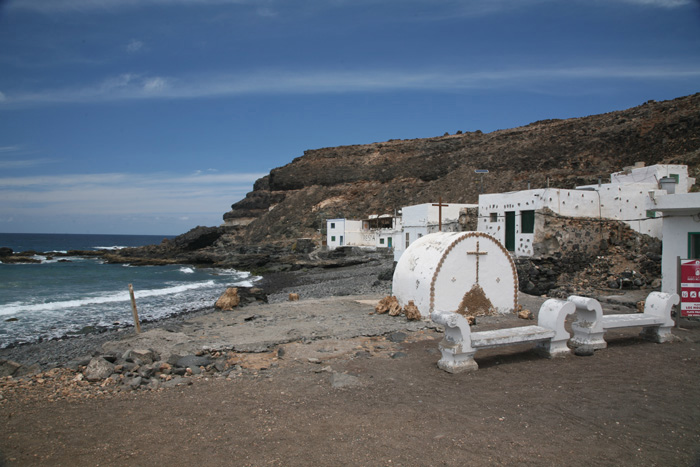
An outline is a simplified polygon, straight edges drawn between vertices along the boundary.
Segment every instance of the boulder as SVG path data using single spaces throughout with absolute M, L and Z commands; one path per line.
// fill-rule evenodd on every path
M 404 312 L 406 316 L 406 317 L 409 321 L 416 320 L 420 320 L 421 316 L 420 312 L 412 300 L 408 302 L 408 303 L 404 308 Z
M 394 296 L 387 296 L 380 301 L 375 308 L 376 313 L 381 314 L 388 313 L 392 316 L 397 316 L 402 313 L 402 309 L 399 304 L 398 299 Z
M 97 381 L 105 379 L 111 375 L 114 371 L 115 365 L 109 362 L 105 359 L 101 357 L 96 357 L 91 359 L 83 374 L 88 381 Z
M 232 287 L 234 288 L 227 288 L 226 290 L 215 303 L 216 308 L 222 311 L 231 311 L 240 304 L 240 298 L 238 294 L 238 288 Z
M 0 377 L 13 376 L 22 365 L 11 360 L 0 360 Z
M 201 366 L 206 366 L 212 363 L 212 360 L 207 356 L 203 356 L 187 355 L 177 360 L 175 366 L 182 368 L 198 368 Z

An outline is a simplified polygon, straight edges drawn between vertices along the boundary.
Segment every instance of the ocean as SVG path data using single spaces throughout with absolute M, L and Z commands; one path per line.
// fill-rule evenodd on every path
M 227 287 L 250 286 L 258 279 L 247 272 L 230 269 L 196 268 L 184 265 L 160 266 L 138 266 L 106 264 L 100 258 L 60 257 L 39 254 L 40 264 L 0 264 L 0 348 L 73 335 L 92 327 L 116 328 L 134 325 L 128 285 L 133 284 L 139 317 L 142 321 L 159 319 L 212 306 Z M 160 243 L 166 236 L 130 235 L 14 234 L 0 234 L 0 247 L 10 247 L 16 252 L 32 250 L 43 253 L 76 250 L 117 250 L 121 248 Z

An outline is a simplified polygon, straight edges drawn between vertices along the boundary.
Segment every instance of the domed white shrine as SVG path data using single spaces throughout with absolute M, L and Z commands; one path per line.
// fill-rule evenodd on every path
M 429 317 L 432 311 L 451 311 L 470 316 L 503 314 L 515 311 L 517 307 L 518 289 L 517 272 L 512 257 L 500 242 L 490 235 L 480 232 L 440 232 L 424 236 L 412 243 L 402 255 L 396 267 L 393 278 L 393 292 L 402 307 L 413 301 L 423 317 Z

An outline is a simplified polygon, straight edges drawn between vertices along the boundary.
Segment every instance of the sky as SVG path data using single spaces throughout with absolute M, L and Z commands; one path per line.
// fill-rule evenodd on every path
M 582 117 L 700 92 L 700 1 L 691 0 L 0 0 L 0 232 L 178 235 L 198 225 L 221 225 L 223 213 L 252 190 L 255 180 L 302 155 L 307 149 L 437 136 L 450 132 L 513 128 L 543 119 Z

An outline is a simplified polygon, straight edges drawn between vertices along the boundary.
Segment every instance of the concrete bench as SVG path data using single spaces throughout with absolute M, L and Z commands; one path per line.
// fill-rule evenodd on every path
M 596 299 L 578 296 L 571 296 L 567 299 L 576 306 L 576 321 L 571 325 L 574 336 L 571 340 L 572 347 L 589 346 L 594 350 L 608 347 L 604 337 L 605 331 L 609 329 L 636 327 L 643 327 L 641 336 L 659 343 L 668 342 L 671 338 L 671 328 L 675 325 L 671 315 L 672 307 L 679 303 L 679 295 L 659 292 L 651 292 L 645 302 L 644 312 L 640 314 L 614 314 L 604 315 L 600 304 Z
M 476 370 L 478 366 L 473 357 L 477 350 L 482 349 L 533 342 L 544 353 L 550 357 L 568 355 L 570 351 L 567 345 L 570 335 L 564 328 L 566 316 L 575 312 L 575 305 L 566 301 L 549 299 L 540 308 L 537 326 L 533 325 L 488 331 L 472 332 L 465 317 L 457 313 L 446 311 L 432 311 L 431 320 L 445 327 L 445 335 L 439 346 L 442 356 L 438 363 L 438 367 L 448 372 L 453 373 Z

